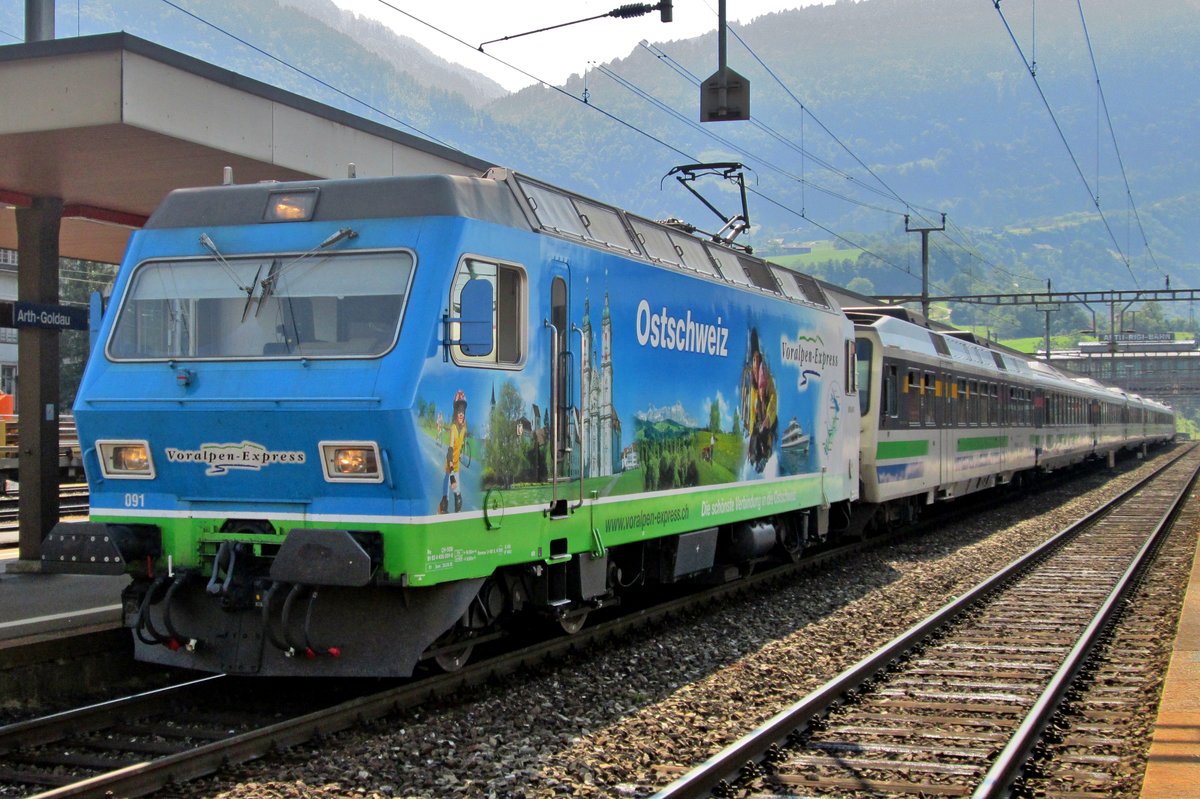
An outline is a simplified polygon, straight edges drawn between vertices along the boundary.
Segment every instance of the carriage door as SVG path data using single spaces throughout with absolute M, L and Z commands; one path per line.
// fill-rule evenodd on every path
M 570 322 L 568 312 L 568 272 L 565 265 L 556 262 L 553 267 L 550 295 L 550 314 L 545 323 L 550 340 L 549 355 L 550 359 L 551 401 L 549 412 L 549 432 L 551 500 L 550 514 L 553 519 L 567 516 L 572 502 L 581 500 L 580 455 L 578 420 L 578 389 L 575 378 L 578 368 L 571 346 L 572 332 L 580 330 Z

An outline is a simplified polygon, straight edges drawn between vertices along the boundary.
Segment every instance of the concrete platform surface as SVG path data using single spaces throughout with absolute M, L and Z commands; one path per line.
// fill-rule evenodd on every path
M 16 550 L 0 551 L 0 647 L 7 641 L 49 632 L 111 624 L 115 627 L 121 624 L 120 593 L 129 580 L 127 576 L 50 575 L 35 573 L 15 573 Z
M 1181 613 L 1171 660 L 1165 682 L 1140 799 L 1197 799 L 1200 795 L 1200 557 L 1194 557 L 1190 579 Z

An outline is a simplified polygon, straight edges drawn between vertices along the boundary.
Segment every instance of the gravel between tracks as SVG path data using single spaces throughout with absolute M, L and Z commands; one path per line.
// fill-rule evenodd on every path
M 160 796 L 223 799 L 367 797 L 641 797 L 650 793 L 822 683 L 1135 480 L 1150 467 L 1124 467 L 1112 481 L 1102 472 L 1000 507 L 941 532 L 916 537 L 849 563 L 807 574 L 785 585 L 605 647 L 471 692 L 454 700 L 402 713 L 261 762 L 231 768 L 214 777 L 162 792 Z M 655 766 L 663 762 L 679 764 L 678 770 Z

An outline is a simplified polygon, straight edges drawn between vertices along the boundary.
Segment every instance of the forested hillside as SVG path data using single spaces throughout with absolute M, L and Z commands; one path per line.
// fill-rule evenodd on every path
M 1005 0 L 998 11 L 991 0 L 851 0 L 774 14 L 731 31 L 728 63 L 751 80 L 753 121 L 700 125 L 696 82 L 716 70 L 716 35 L 646 46 L 554 89 L 543 85 L 508 95 L 494 82 L 436 58 L 420 45 L 319 0 L 80 0 L 73 15 L 60 7 L 59 36 L 123 30 L 262 80 L 654 217 L 678 216 L 710 230 L 721 223 L 665 174 L 678 163 L 737 160 L 746 164 L 753 229 L 744 240 L 766 255 L 816 241 L 827 256 L 802 260 L 803 269 L 875 294 L 919 292 L 919 236 L 905 233 L 904 213 L 917 225 L 936 225 L 947 212 L 947 232 L 933 235 L 933 293 L 1038 290 L 1051 278 L 1055 289 L 1141 288 L 1200 286 L 1195 230 L 1200 208 L 1200 157 L 1194 145 L 1200 111 L 1200 0 L 1083 0 L 1087 34 L 1076 3 Z M 986 323 L 1005 335 L 1038 333 L 1040 313 L 988 313 Z M 738 208 L 731 186 L 700 184 L 727 213 Z M 20 4 L 3 4 L 0 31 L 20 31 Z M 1016 45 L 1033 64 L 1051 117 Z M 1081 320 L 1063 312 L 1056 324 L 1077 330 Z M 956 310 L 953 322 L 975 322 L 968 310 Z M 1102 103 L 1088 45 L 1099 69 Z M 1107 120 L 1121 149 L 1118 163 Z M 1188 317 L 1186 307 L 1163 312 Z

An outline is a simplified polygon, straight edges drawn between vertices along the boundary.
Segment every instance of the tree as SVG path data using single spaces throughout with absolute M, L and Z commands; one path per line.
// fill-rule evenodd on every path
M 871 280 L 864 277 L 855 277 L 846 284 L 846 288 L 851 291 L 862 295 L 871 296 L 875 294 L 875 287 Z
M 525 461 L 523 440 L 517 425 L 523 414 L 523 402 L 514 382 L 506 379 L 501 385 L 499 396 L 491 409 L 489 419 L 489 433 L 485 453 L 485 468 L 499 484 L 506 488 L 511 487 Z

